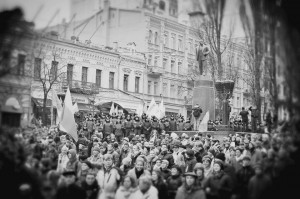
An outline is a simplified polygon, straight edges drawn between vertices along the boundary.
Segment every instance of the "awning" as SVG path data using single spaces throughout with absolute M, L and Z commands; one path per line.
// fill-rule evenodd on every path
M 19 113 L 22 114 L 23 113 L 22 108 L 17 109 L 12 106 L 2 106 L 0 110 L 1 110 L 1 112 L 15 113 Z

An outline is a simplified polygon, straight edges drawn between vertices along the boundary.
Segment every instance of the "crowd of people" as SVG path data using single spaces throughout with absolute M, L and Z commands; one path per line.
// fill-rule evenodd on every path
M 9 194 L 10 198 L 77 199 L 106 199 L 110 198 L 123 199 L 195 199 L 264 198 L 275 197 L 281 187 L 282 175 L 286 170 L 296 165 L 294 156 L 298 140 L 286 126 L 275 129 L 269 134 L 232 133 L 224 135 L 223 139 L 219 139 L 208 133 L 200 133 L 190 136 L 185 133 L 179 135 L 173 132 L 174 128 L 186 130 L 191 128 L 191 124 L 187 121 L 183 123 L 183 117 L 172 117 L 168 120 L 159 121 L 144 114 L 140 117 L 134 115 L 125 117 L 113 115 L 108 117 L 102 114 L 97 116 L 88 115 L 77 125 L 79 141 L 76 141 L 68 134 L 59 130 L 57 126 L 50 128 L 35 128 L 13 132 L 6 129 L 1 129 L 0 144 L 0 169 L 2 194 Z

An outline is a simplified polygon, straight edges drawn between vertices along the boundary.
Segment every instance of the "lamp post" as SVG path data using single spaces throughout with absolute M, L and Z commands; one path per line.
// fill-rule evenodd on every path
M 229 105 L 229 100 L 232 96 L 233 91 L 234 87 L 234 81 L 232 80 L 221 80 L 223 81 L 218 80 L 215 84 L 215 87 L 218 93 L 220 94 L 222 102 L 222 118 L 223 124 L 228 125 L 230 108 Z

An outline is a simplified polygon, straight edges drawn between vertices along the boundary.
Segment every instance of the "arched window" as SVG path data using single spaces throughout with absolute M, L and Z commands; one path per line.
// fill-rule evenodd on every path
M 155 44 L 157 45 L 158 43 L 158 34 L 159 33 L 155 32 L 154 43 Z
M 152 43 L 152 32 L 153 31 L 149 30 L 149 34 L 148 43 Z
M 159 9 L 164 10 L 165 10 L 165 2 L 161 0 L 159 3 Z

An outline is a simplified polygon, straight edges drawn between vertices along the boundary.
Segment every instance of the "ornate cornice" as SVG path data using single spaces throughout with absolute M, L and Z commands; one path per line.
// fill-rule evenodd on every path
M 123 68 L 124 73 L 130 74 L 132 70 L 128 68 Z
M 135 70 L 134 72 L 136 76 L 142 76 L 143 72 L 138 70 Z

